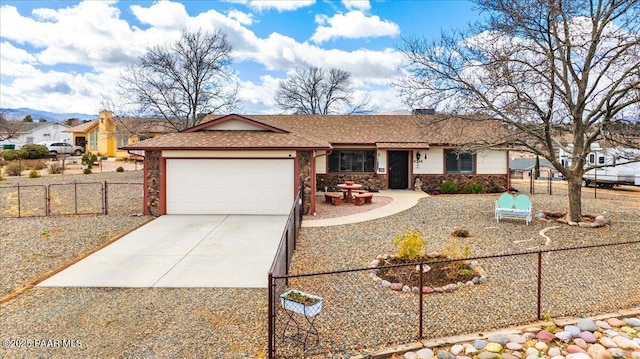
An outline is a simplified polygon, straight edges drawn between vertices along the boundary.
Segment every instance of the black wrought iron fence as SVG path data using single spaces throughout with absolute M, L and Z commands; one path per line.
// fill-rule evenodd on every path
M 269 279 L 268 295 L 270 304 L 283 292 L 287 285 L 287 277 L 291 261 L 296 245 L 300 230 L 302 219 L 302 191 L 300 191 L 294 202 L 288 218 L 287 224 L 284 230 L 268 275 Z M 270 333 L 275 330 L 276 306 L 269 305 L 269 322 L 268 324 Z M 274 337 L 270 336 L 268 345 L 270 350 L 274 345 Z
M 347 357 L 357 354 L 367 354 L 391 345 L 408 343 L 422 339 L 464 334 L 529 323 L 547 317 L 594 315 L 640 305 L 640 282 L 631 274 L 639 271 L 640 240 L 628 242 L 467 258 L 463 261 L 477 263 L 481 269 L 478 273 L 485 273 L 485 278 L 438 287 L 433 287 L 422 283 L 415 288 L 407 286 L 404 290 L 393 290 L 389 283 L 383 283 L 371 267 L 320 273 L 269 275 L 269 357 Z M 291 289 L 323 298 L 321 308 L 294 311 L 279 297 L 280 293 Z M 422 271 L 434 261 L 381 267 L 377 270 L 391 267 Z M 461 260 L 442 260 L 453 265 Z
M 143 183 L 112 183 L 106 182 L 78 182 L 61 184 L 0 186 L 0 217 L 12 218 L 46 216 L 69 215 L 104 214 L 130 215 L 142 213 L 144 208 Z

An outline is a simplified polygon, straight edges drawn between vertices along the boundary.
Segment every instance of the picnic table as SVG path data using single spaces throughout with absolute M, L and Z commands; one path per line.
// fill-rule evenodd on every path
M 352 193 L 353 190 L 358 190 L 362 188 L 362 184 L 350 183 L 341 183 L 343 184 L 338 184 L 337 187 L 344 191 L 345 191 L 345 201 L 351 204 L 354 200 Z

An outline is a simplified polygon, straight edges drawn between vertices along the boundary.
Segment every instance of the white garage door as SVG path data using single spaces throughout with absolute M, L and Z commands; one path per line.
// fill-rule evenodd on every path
M 290 159 L 167 159 L 166 166 L 167 214 L 247 214 L 258 215 L 262 214 L 275 215 L 289 214 L 294 198 L 294 161 Z

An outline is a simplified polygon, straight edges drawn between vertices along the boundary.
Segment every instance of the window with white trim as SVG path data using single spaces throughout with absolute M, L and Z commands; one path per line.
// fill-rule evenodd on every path
M 466 174 L 470 173 L 474 173 L 475 154 L 464 152 L 459 152 L 455 150 L 445 150 L 445 155 L 446 173 L 462 173 Z
M 375 160 L 375 150 L 334 150 L 328 157 L 328 171 L 336 173 L 349 172 L 374 172 Z

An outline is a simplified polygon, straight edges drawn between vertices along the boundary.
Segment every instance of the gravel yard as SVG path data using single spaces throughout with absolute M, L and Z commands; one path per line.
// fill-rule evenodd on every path
M 186 289 L 46 288 L 34 287 L 0 305 L 0 338 L 30 341 L 32 348 L 1 348 L 0 357 L 15 358 L 46 357 L 75 358 L 102 357 L 187 357 L 252 358 L 264 356 L 267 339 L 267 289 L 228 289 L 206 288 Z M 441 195 L 423 199 L 415 208 L 379 220 L 335 227 L 303 228 L 300 241 L 293 259 L 292 273 L 365 267 L 377 254 L 393 252 L 393 237 L 409 229 L 419 230 L 426 236 L 428 250 L 441 250 L 455 228 L 467 228 L 473 236 L 463 241 L 472 248 L 474 256 L 528 251 L 544 242 L 538 231 L 554 225 L 535 222 L 528 226 L 522 221 L 506 220 L 497 225 L 493 217 L 493 203 L 497 195 Z M 0 234 L 2 297 L 89 252 L 150 219 L 136 216 L 82 216 L 1 219 Z M 322 334 L 323 345 L 351 345 L 349 351 L 369 351 L 401 340 L 415 329 L 415 298 L 410 294 L 381 291 L 373 285 L 365 271 L 335 279 L 319 278 L 291 280 L 291 286 L 322 294 L 327 305 L 317 322 Z M 549 264 L 547 296 L 559 304 L 548 311 L 573 311 L 577 314 L 594 310 L 583 303 L 600 303 L 596 310 L 612 310 L 640 305 L 640 284 L 634 274 L 640 270 L 638 245 L 606 250 L 557 255 Z M 430 297 L 425 309 L 430 315 L 426 325 L 429 335 L 438 336 L 448 332 L 470 332 L 481 326 L 500 325 L 530 317 L 532 303 L 529 298 L 536 283 L 530 281 L 535 260 L 527 258 L 520 261 L 490 261 L 484 264 L 494 280 L 476 288 Z M 597 199 L 587 190 L 584 197 L 584 212 L 603 213 L 612 220 L 612 227 L 589 229 L 562 226 L 546 231 L 551 240 L 548 249 L 640 239 L 640 203 L 637 199 L 600 190 Z M 73 176 L 48 176 L 50 181 L 110 180 L 119 181 L 127 176 L 127 181 L 141 181 L 140 171 Z M 534 209 L 565 209 L 566 197 L 559 188 L 552 195 L 538 194 L 532 196 Z M 24 178 L 0 182 L 0 187 L 20 182 L 47 181 Z M 52 347 L 33 347 L 34 339 L 40 342 Z M 331 313 L 344 328 L 336 328 Z M 59 346 L 41 340 L 60 340 Z M 555 286 L 572 290 L 555 291 Z

